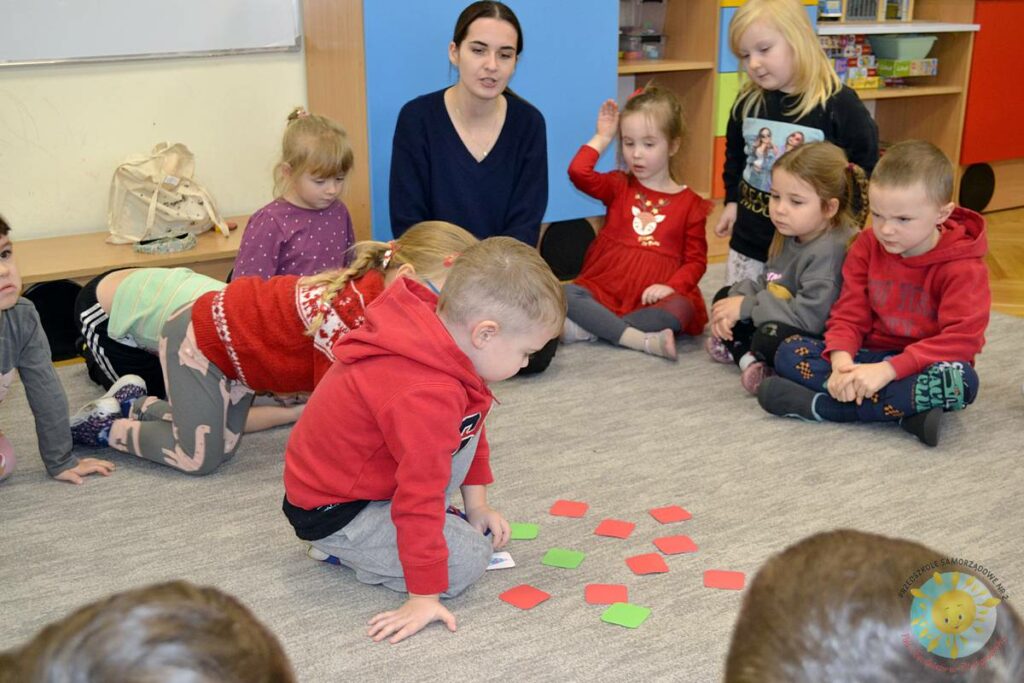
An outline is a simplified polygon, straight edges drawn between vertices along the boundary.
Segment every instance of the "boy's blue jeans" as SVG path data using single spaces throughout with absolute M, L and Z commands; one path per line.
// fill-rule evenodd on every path
M 979 379 L 972 365 L 965 361 L 934 363 L 919 373 L 891 382 L 874 395 L 864 400 L 859 406 L 854 402 L 845 403 L 837 401 L 828 394 L 827 383 L 832 371 L 831 364 L 821 356 L 826 344 L 822 340 L 797 335 L 788 338 L 780 345 L 775 358 L 775 370 L 779 375 L 824 394 L 816 399 L 815 411 L 822 419 L 838 422 L 869 421 L 891 421 L 939 407 L 946 411 L 961 410 L 975 400 L 979 386 Z M 879 362 L 900 352 L 897 351 L 871 351 L 862 348 L 853 359 L 858 364 Z

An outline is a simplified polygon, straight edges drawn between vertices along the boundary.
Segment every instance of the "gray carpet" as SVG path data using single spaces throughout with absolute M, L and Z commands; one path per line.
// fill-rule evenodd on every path
M 842 526 L 907 537 L 992 568 L 1012 595 L 1024 585 L 1024 493 L 1021 438 L 1024 320 L 994 314 L 978 369 L 983 382 L 980 397 L 965 413 L 946 417 L 940 448 L 928 449 L 892 425 L 812 425 L 769 416 L 741 388 L 735 368 L 713 364 L 695 339 L 681 342 L 678 364 L 595 343 L 563 347 L 545 375 L 496 384 L 497 404 L 488 422 L 496 481 L 489 498 L 510 520 L 540 523 L 540 538 L 511 544 L 517 568 L 489 572 L 475 587 L 448 604 L 459 620 L 457 634 L 435 624 L 399 646 L 371 643 L 363 625 L 376 612 L 398 606 L 403 598 L 385 589 L 359 585 L 348 570 L 308 560 L 280 510 L 282 457 L 288 429 L 246 436 L 235 459 L 209 477 L 197 479 L 113 452 L 100 451 L 119 465 L 113 476 L 74 487 L 49 480 L 35 454 L 31 418 L 19 384 L 12 388 L 0 422 L 21 456 L 15 476 L 0 487 L 0 649 L 15 645 L 74 607 L 118 590 L 177 577 L 217 586 L 241 598 L 279 635 L 302 681 L 335 681 L 368 674 L 383 680 L 625 680 L 718 681 L 742 593 L 704 589 L 701 572 L 712 567 L 753 573 L 768 555 L 813 532 Z M 628 584 L 632 602 L 652 608 L 651 618 L 635 631 L 600 622 L 601 607 L 584 604 L 582 587 L 590 582 Z M 691 535 L 700 551 L 667 558 L 669 573 L 638 578 L 625 566 L 624 557 L 653 550 L 652 538 L 675 533 Z M 551 593 L 552 599 L 525 613 L 497 600 L 499 592 L 525 582 Z M 73 407 L 97 394 L 80 365 L 59 370 Z M 561 570 L 539 564 L 546 549 L 558 546 L 588 553 L 579 570 Z M 691 521 L 662 527 L 646 513 L 649 508 L 678 503 L 694 513 Z M 597 537 L 592 531 L 606 516 L 633 521 L 637 528 L 627 540 Z M 586 501 L 591 509 L 583 520 L 550 517 L 546 511 L 558 497 Z M 716 290 L 723 275 L 718 265 L 705 277 L 706 293 Z

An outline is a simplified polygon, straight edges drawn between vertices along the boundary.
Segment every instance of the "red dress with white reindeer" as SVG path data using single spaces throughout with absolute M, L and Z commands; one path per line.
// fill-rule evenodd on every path
M 574 283 L 587 289 L 599 303 L 621 317 L 642 307 L 641 294 L 651 284 L 666 284 L 693 304 L 694 314 L 682 332 L 691 335 L 700 335 L 709 318 L 698 284 L 707 266 L 706 219 L 712 205 L 686 187 L 677 193 L 664 193 L 646 188 L 633 176 L 620 171 L 601 173 L 593 169 L 600 154 L 585 144 L 576 154 L 569 167 L 569 178 L 579 190 L 601 201 L 607 208 L 605 224 L 586 253 L 581 273 Z

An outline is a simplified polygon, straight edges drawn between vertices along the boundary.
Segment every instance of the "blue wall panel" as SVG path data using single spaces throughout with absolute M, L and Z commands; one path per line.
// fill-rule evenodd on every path
M 568 181 L 566 169 L 577 148 L 592 136 L 600 102 L 616 96 L 618 3 L 592 0 L 513 0 L 510 4 L 523 26 L 524 50 L 510 87 L 536 106 L 546 117 L 548 143 L 550 195 L 545 221 L 604 214 L 604 206 L 575 190 Z M 447 51 L 456 18 L 469 0 L 392 0 L 388 3 L 364 1 L 364 16 L 373 238 L 391 238 L 388 192 L 392 137 L 400 106 L 414 97 L 453 84 L 458 76 L 449 66 Z M 615 156 L 609 149 L 599 167 L 609 169 Z

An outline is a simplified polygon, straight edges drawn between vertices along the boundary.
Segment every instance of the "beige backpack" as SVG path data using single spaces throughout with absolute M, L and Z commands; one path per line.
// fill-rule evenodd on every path
M 149 155 L 132 157 L 117 167 L 112 178 L 108 207 L 109 243 L 122 244 L 186 233 L 198 234 L 215 227 L 225 236 L 229 235 L 228 227 L 218 212 L 211 197 L 193 178 L 195 164 L 192 152 L 183 144 L 159 143 Z

